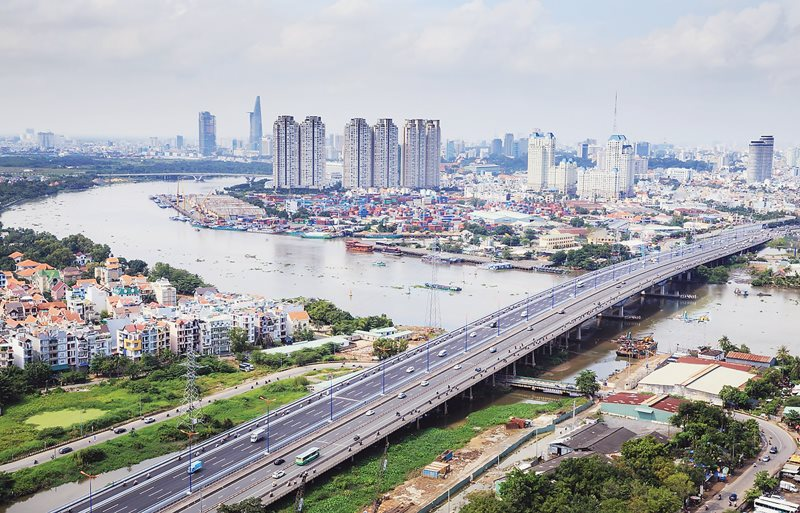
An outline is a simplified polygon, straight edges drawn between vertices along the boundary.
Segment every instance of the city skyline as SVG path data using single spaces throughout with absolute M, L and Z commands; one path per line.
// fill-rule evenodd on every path
M 401 9 L 389 4 L 344 0 L 293 6 L 253 6 L 245 20 L 235 8 L 152 3 L 134 7 L 125 4 L 39 3 L 6 2 L 0 9 L 5 44 L 0 44 L 0 61 L 11 69 L 0 104 L 0 134 L 18 134 L 28 127 L 79 137 L 145 137 L 192 133 L 190 121 L 203 108 L 218 116 L 218 139 L 247 138 L 249 126 L 240 113 L 248 111 L 254 94 L 264 95 L 267 120 L 287 112 L 313 112 L 339 127 L 352 117 L 405 119 L 423 116 L 446 120 L 445 139 L 489 139 L 511 133 L 521 137 L 545 125 L 565 142 L 623 132 L 634 140 L 705 145 L 719 143 L 744 148 L 755 133 L 771 133 L 788 146 L 800 141 L 794 122 L 799 112 L 790 87 L 800 70 L 793 56 L 800 48 L 800 7 L 790 2 L 702 1 L 640 5 L 629 0 L 617 0 L 608 8 L 585 2 L 579 6 L 520 0 L 450 2 L 433 5 L 410 1 Z M 215 21 L 197 50 L 182 42 L 211 20 Z M 614 92 L 619 92 L 618 131 L 612 130 Z M 307 80 L 304 70 L 314 68 L 327 78 L 323 82 Z M 389 35 L 374 45 L 367 43 L 377 31 Z M 242 23 L 232 39 L 227 28 Z M 530 102 L 532 93 L 547 102 Z

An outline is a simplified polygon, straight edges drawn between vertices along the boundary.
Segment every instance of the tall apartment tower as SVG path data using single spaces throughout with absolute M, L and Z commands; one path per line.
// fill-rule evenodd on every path
M 342 184 L 344 188 L 351 189 L 373 186 L 373 163 L 372 130 L 364 118 L 353 118 L 345 125 L 344 134 Z
M 250 130 L 249 141 L 249 149 L 252 151 L 256 151 L 260 156 L 262 153 L 262 141 L 263 135 L 260 96 L 257 95 L 253 111 L 249 113 L 249 126 Z
M 376 187 L 391 188 L 400 186 L 400 176 L 398 152 L 398 128 L 393 122 L 391 118 L 379 119 L 372 129 L 372 186 Z
M 273 126 L 273 179 L 276 188 L 289 188 L 301 186 L 300 177 L 299 128 L 292 116 L 285 115 L 278 117 Z
M 751 141 L 749 145 L 749 156 L 746 177 L 748 182 L 762 182 L 767 179 L 771 178 L 772 174 L 774 144 L 774 136 L 761 136 L 759 139 Z
M 299 177 L 301 186 L 312 188 L 322 186 L 325 175 L 325 126 L 320 116 L 307 116 L 299 126 Z
M 514 156 L 514 135 L 511 133 L 506 133 L 504 137 L 503 144 L 503 151 L 505 156 L 510 157 Z
M 199 112 L 198 122 L 199 124 L 199 151 L 202 156 L 211 156 L 217 151 L 216 134 L 216 117 L 207 111 Z
M 406 120 L 404 127 L 402 141 L 402 155 L 401 186 L 409 188 L 419 188 L 424 187 L 425 173 L 426 140 L 425 133 L 425 120 L 421 119 Z
M 615 134 L 609 137 L 607 144 L 605 158 L 605 162 L 606 170 L 610 172 L 618 171 L 618 194 L 624 197 L 629 195 L 632 191 L 634 181 L 633 164 L 633 147 L 627 141 L 625 135 Z
M 439 120 L 427 120 L 425 126 L 425 149 L 424 182 L 423 186 L 427 188 L 439 188 L 440 184 L 441 146 L 441 137 L 440 124 Z
M 547 180 L 551 169 L 555 164 L 555 137 L 553 133 L 534 132 L 529 136 L 528 151 L 528 174 L 527 179 L 529 187 L 534 190 L 545 190 L 548 186 Z

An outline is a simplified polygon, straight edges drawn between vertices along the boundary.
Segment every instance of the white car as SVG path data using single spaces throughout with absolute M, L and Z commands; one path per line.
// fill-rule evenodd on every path
M 452 368 L 455 370 L 461 370 L 462 368 L 461 364 L 457 364 Z
M 411 366 L 406 369 L 407 374 L 408 373 L 412 373 L 414 372 L 414 368 L 415 367 Z
M 584 287 L 584 283 L 582 282 L 578 283 L 576 285 L 577 288 L 582 288 Z
M 470 332 L 470 337 L 476 337 L 477 335 L 477 333 L 476 332 L 472 332 L 471 334 Z
M 365 415 L 368 416 L 373 416 L 375 413 L 375 411 L 371 409 L 367 411 Z
M 404 392 L 401 392 L 397 395 L 397 399 L 403 399 L 407 397 L 405 393 Z
M 447 350 L 442 350 L 438 352 L 438 357 L 443 357 L 447 356 L 448 353 Z
M 278 479 L 284 476 L 285 476 L 285 471 L 281 470 L 280 470 L 273 472 L 272 477 L 274 479 Z
M 152 417 L 148 417 L 143 420 L 145 424 L 150 424 L 155 422 L 156 420 L 156 419 Z
M 420 384 L 420 386 L 425 387 L 427 387 L 429 385 L 429 381 L 425 380 L 423 380 Z
M 496 347 L 491 347 L 489 350 L 490 353 L 495 353 L 497 351 Z

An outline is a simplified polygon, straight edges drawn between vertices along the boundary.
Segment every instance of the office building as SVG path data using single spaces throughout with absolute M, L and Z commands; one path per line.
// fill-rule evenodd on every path
M 511 133 L 506 133 L 504 137 L 503 144 L 503 151 L 505 156 L 510 157 L 514 157 L 514 135 Z
M 640 141 L 635 144 L 635 154 L 640 157 L 646 158 L 650 156 L 650 143 L 648 142 Z
M 177 150 L 182 150 L 184 146 L 184 137 L 181 135 L 177 135 L 175 139 L 175 146 Z
M 546 189 L 548 185 L 547 181 L 550 170 L 554 165 L 555 153 L 555 137 L 553 133 L 549 132 L 545 133 L 536 131 L 530 135 L 528 147 L 528 161 L 527 180 L 529 188 L 539 191 Z
M 322 187 L 325 174 L 325 126 L 319 116 L 307 116 L 299 127 L 299 160 L 300 186 L 310 188 Z
M 44 150 L 49 150 L 54 148 L 55 144 L 55 134 L 52 132 L 38 132 L 37 135 L 38 145 L 39 149 Z
M 199 112 L 198 122 L 199 120 L 199 151 L 201 156 L 211 156 L 217 151 L 216 132 L 216 117 L 207 111 Z
M 300 186 L 299 160 L 299 128 L 293 117 L 288 115 L 278 116 L 273 126 L 273 179 L 276 188 L 291 188 Z
M 450 161 L 454 161 L 456 156 L 456 150 L 455 141 L 450 140 L 446 141 L 445 154 L 445 160 Z
M 390 118 L 379 119 L 372 129 L 372 187 L 400 187 L 400 176 L 398 146 L 398 128 Z
M 491 141 L 490 148 L 490 154 L 494 156 L 499 156 L 503 155 L 503 140 L 499 139 L 500 138 L 496 138 Z
M 751 141 L 749 145 L 749 151 L 746 175 L 748 182 L 758 183 L 771 178 L 772 174 L 774 140 L 774 136 L 761 136 L 759 139 Z
M 589 145 L 588 141 L 578 142 L 576 149 L 576 154 L 578 158 L 583 160 L 588 159 L 589 155 Z
M 372 159 L 373 155 L 372 144 L 372 130 L 364 118 L 353 118 L 345 125 L 344 134 L 342 182 L 344 188 L 351 189 L 373 186 L 372 167 Z
M 254 110 L 249 113 L 249 126 L 250 130 L 249 141 L 249 150 L 257 152 L 260 156 L 262 153 L 262 141 L 263 135 L 260 96 L 257 96 L 255 101 Z

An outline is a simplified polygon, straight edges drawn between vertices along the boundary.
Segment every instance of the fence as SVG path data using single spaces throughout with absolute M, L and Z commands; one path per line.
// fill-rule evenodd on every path
M 553 422 L 549 425 L 531 430 L 496 456 L 471 473 L 469 477 L 464 478 L 453 484 L 450 488 L 419 509 L 419 513 L 428 513 L 432 511 L 448 500 L 450 496 L 456 494 L 469 484 L 482 475 L 493 466 L 498 464 L 514 452 L 521 446 L 537 436 L 555 431 L 555 426 L 573 417 L 573 410 L 562 414 L 555 418 Z M 580 413 L 593 406 L 594 402 L 586 402 L 574 410 L 574 414 Z

